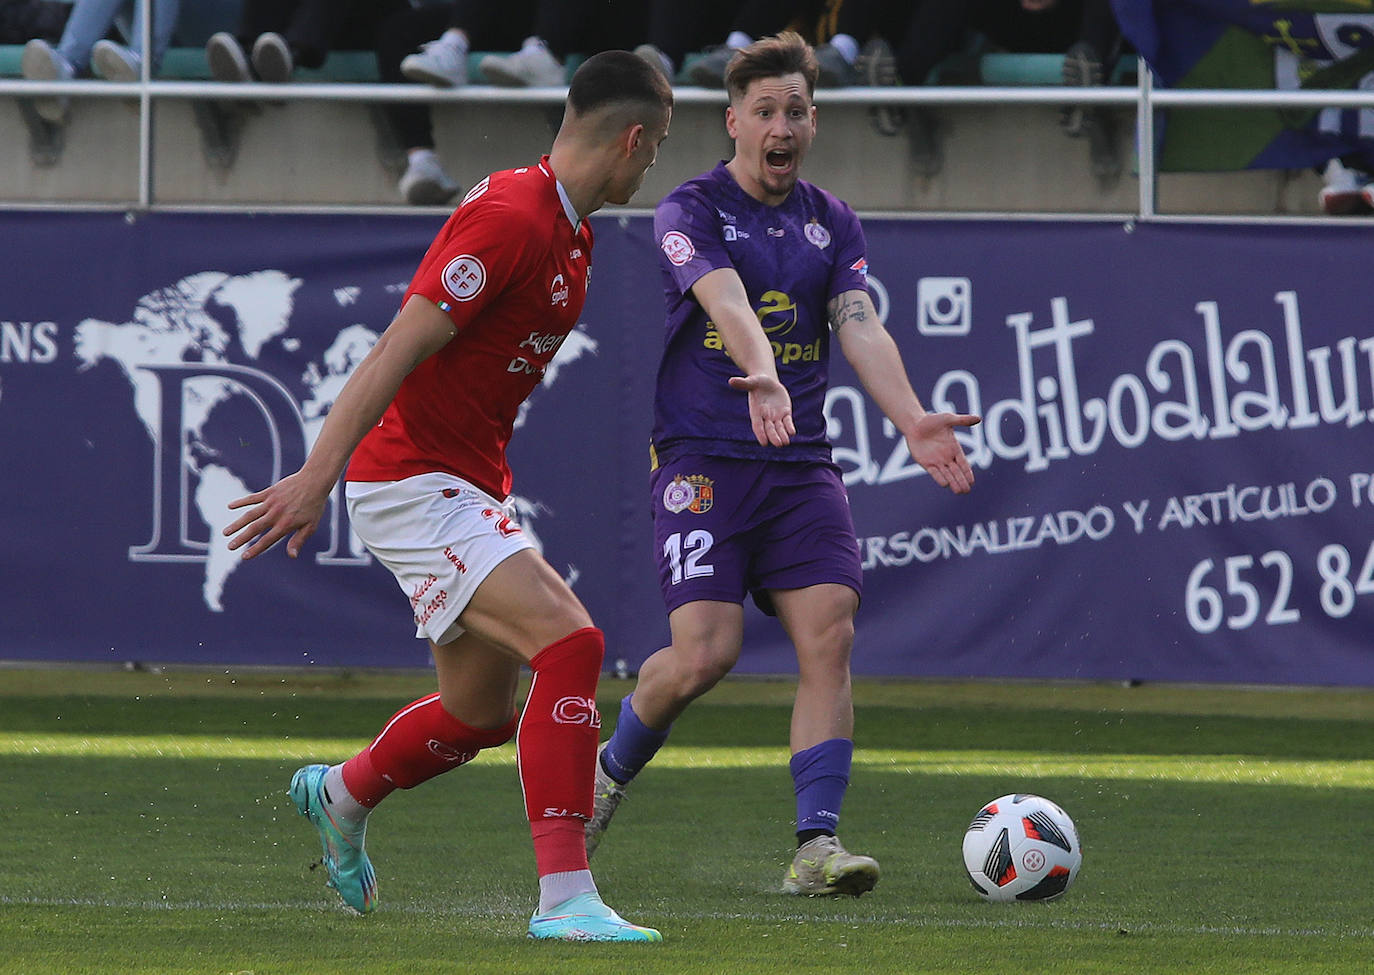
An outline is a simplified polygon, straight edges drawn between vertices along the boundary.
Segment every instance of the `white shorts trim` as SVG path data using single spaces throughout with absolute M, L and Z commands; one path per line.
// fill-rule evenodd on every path
M 348 482 L 344 490 L 351 526 L 374 556 L 392 572 L 411 604 L 417 635 L 442 646 L 465 632 L 456 621 L 488 574 L 505 559 L 534 545 L 515 520 L 513 507 L 497 500 L 465 480 L 447 473 L 428 473 L 390 482 Z

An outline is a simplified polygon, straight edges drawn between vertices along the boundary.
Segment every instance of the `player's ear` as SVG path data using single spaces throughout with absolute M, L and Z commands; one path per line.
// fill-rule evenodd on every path
M 645 137 L 645 126 L 641 123 L 635 123 L 627 128 L 623 135 L 623 147 L 627 156 L 633 156 L 639 149 Z

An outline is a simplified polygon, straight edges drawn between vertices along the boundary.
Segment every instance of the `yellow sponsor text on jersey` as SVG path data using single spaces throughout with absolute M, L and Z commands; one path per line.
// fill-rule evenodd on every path
M 795 362 L 815 362 L 820 360 L 822 339 L 818 337 L 814 342 L 804 343 L 770 341 L 773 356 L 783 365 Z M 703 342 L 703 347 L 708 349 L 728 352 L 718 331 L 711 322 L 708 326 Z

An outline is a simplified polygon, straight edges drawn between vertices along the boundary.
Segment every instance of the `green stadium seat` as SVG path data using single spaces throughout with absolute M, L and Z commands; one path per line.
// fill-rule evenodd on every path
M 1016 54 L 1000 53 L 982 53 L 974 58 L 982 84 L 993 86 L 1049 86 L 1062 84 L 1063 56 L 1056 54 Z M 300 69 L 297 76 L 301 81 L 316 82 L 375 83 L 379 81 L 374 53 L 368 51 L 334 51 L 319 69 Z M 210 76 L 203 47 L 173 47 L 166 53 L 160 77 L 181 80 L 208 80 Z M 19 77 L 22 45 L 0 45 L 0 77 Z M 1133 83 L 1136 69 L 1134 58 L 1122 58 L 1110 79 L 1111 84 Z M 967 68 L 968 57 L 962 56 L 956 68 L 953 61 L 932 71 L 932 82 L 946 76 L 958 76 L 961 68 Z M 469 56 L 470 80 L 474 83 L 483 83 L 477 67 L 486 52 L 475 52 Z M 694 53 L 686 56 L 677 82 L 684 84 L 688 67 L 702 55 Z M 584 59 L 586 55 L 570 55 L 567 64 L 569 78 Z
M 298 80 L 315 83 L 335 82 L 350 83 L 379 83 L 375 54 L 370 51 L 333 51 L 319 69 L 298 69 L 297 76 Z M 180 80 L 209 80 L 210 76 L 204 50 L 200 47 L 172 47 L 166 53 L 159 78 Z M 23 45 L 0 45 L 0 77 L 19 77 Z M 478 71 L 478 63 L 488 52 L 474 52 L 469 57 L 470 80 L 474 83 L 484 82 Z M 585 59 L 585 55 L 570 55 L 567 60 L 567 68 L 569 77 Z
M 22 53 L 22 45 L 0 45 L 0 77 L 18 77 L 20 73 L 20 61 Z

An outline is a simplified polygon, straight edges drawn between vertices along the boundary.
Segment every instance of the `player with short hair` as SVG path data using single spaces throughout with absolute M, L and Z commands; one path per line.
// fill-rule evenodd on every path
M 973 474 L 953 431 L 980 421 L 976 416 L 926 412 L 910 385 L 898 349 L 877 316 L 866 286 L 865 240 L 859 221 L 847 204 L 798 176 L 816 130 L 814 51 L 797 34 L 786 32 L 743 48 L 728 64 L 726 126 L 736 148 L 732 159 L 674 189 L 657 207 L 655 221 L 667 306 L 666 343 L 657 379 L 651 484 L 660 583 L 669 613 L 672 644 L 647 658 L 597 764 L 596 812 L 587 827 L 588 850 L 594 850 L 629 782 L 659 750 L 677 716 L 732 669 L 742 649 L 744 595 L 778 618 L 797 652 L 799 678 L 790 731 L 798 849 L 783 883 L 788 892 L 807 895 L 862 894 L 876 885 L 880 868 L 874 859 L 848 853 L 834 835 L 851 768 L 853 716 L 849 663 L 862 580 L 859 550 L 840 472 L 832 460 L 824 415 L 830 345 L 835 340 L 880 408 L 901 432 L 912 455 L 939 485 L 961 494 L 971 489 Z
M 595 699 L 605 640 L 578 599 L 522 532 L 507 504 L 512 478 L 505 452 L 520 405 L 533 390 L 584 306 L 594 236 L 585 218 L 607 202 L 627 203 L 639 188 L 669 127 L 673 94 L 659 73 L 629 52 L 609 51 L 587 59 L 571 80 L 563 121 L 549 154 L 533 165 L 491 174 L 470 191 L 426 252 L 396 317 L 344 386 L 301 470 L 229 506 L 249 509 L 223 531 L 251 559 L 288 535 L 287 553 L 295 558 L 318 524 L 329 496 L 348 462 L 346 495 L 352 527 L 397 580 L 412 605 L 418 635 L 430 638 L 439 691 L 398 710 L 369 746 L 340 766 L 311 765 L 296 771 L 289 792 L 299 811 L 319 829 L 330 885 L 359 913 L 377 906 L 376 878 L 364 848 L 367 815 L 393 789 L 414 787 L 516 736 L 519 770 L 540 882 L 539 906 L 529 924 L 529 937 L 569 940 L 660 941 L 659 932 L 628 923 L 601 901 L 588 867 L 582 830 L 591 813 L 598 720 Z M 517 729 L 515 697 L 522 663 L 534 673 Z

